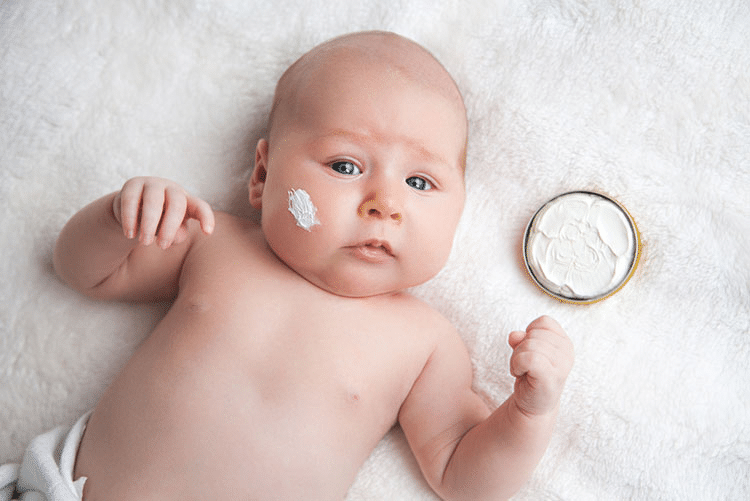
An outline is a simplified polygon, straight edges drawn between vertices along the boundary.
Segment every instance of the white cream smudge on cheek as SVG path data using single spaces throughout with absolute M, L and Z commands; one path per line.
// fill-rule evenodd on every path
M 288 210 L 294 217 L 299 227 L 307 231 L 311 231 L 312 226 L 321 224 L 316 215 L 317 209 L 313 203 L 308 193 L 301 189 L 293 189 L 288 191 L 289 199 L 289 203 Z

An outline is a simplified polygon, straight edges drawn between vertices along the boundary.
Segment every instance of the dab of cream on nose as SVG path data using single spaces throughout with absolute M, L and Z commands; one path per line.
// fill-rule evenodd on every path
M 317 209 L 313 203 L 308 193 L 301 189 L 288 191 L 289 199 L 289 203 L 288 210 L 294 217 L 298 226 L 307 231 L 311 231 L 312 226 L 321 224 L 316 215 Z

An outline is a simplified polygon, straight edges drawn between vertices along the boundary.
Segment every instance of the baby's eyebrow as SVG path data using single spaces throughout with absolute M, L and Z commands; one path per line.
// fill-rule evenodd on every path
M 320 136 L 315 140 L 320 141 L 334 137 L 339 137 L 356 142 L 372 142 L 381 139 L 385 139 L 368 133 L 362 133 L 352 130 L 336 128 L 338 129 L 331 129 Z M 453 165 L 441 156 L 431 151 L 418 141 L 408 138 L 402 138 L 398 139 L 407 144 L 407 146 L 415 152 L 419 158 L 425 161 L 436 164 L 440 164 L 448 166 Z

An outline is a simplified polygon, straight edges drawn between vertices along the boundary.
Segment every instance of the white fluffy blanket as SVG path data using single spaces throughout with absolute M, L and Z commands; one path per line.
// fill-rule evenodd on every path
M 463 335 L 475 362 L 476 388 L 496 403 L 511 392 L 506 335 L 544 312 L 558 318 L 575 342 L 577 359 L 563 397 L 559 424 L 546 456 L 517 499 L 575 500 L 630 499 L 750 499 L 750 8 L 745 0 L 712 2 L 670 0 L 412 1 L 407 2 L 190 0 L 171 1 L 4 0 L 0 8 L 0 463 L 18 459 L 31 437 L 57 424 L 69 423 L 89 408 L 165 311 L 165 305 L 96 304 L 71 292 L 56 279 L 51 266 L 52 244 L 65 221 L 84 204 L 117 188 L 132 175 L 152 174 L 175 179 L 217 207 L 248 215 L 244 182 L 255 140 L 261 135 L 276 79 L 287 65 L 316 43 L 344 32 L 366 29 L 390 29 L 417 40 L 437 55 L 455 77 L 466 98 L 471 129 L 467 176 L 468 200 L 451 259 L 439 277 L 414 291 L 450 318 Z M 587 307 L 564 304 L 544 295 L 527 279 L 519 252 L 524 226 L 540 204 L 560 192 L 592 188 L 612 195 L 629 209 L 641 230 L 644 254 L 634 278 L 615 296 Z M 348 501 L 433 499 L 398 429 L 380 443 L 350 490 Z

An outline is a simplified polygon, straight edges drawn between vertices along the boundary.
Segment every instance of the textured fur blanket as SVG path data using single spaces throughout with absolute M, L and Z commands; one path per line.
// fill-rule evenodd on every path
M 167 306 L 96 303 L 69 291 L 52 273 L 51 254 L 56 235 L 70 216 L 88 202 L 119 187 L 130 176 L 149 174 L 172 178 L 221 209 L 249 215 L 245 184 L 255 141 L 261 136 L 276 79 L 289 63 L 317 43 L 344 32 L 383 28 L 411 37 L 432 51 L 451 71 L 465 95 L 471 127 L 467 175 L 468 200 L 449 264 L 439 276 L 414 291 L 453 321 L 468 345 L 474 362 L 476 389 L 497 404 L 512 390 L 507 334 L 546 312 L 559 320 L 576 344 L 576 364 L 570 376 L 554 438 L 539 467 L 517 500 L 750 499 L 750 49 L 750 4 L 744 0 L 601 0 L 360 2 L 321 0 L 263 2 L 203 0 L 156 1 L 6 0 L 0 3 L 0 463 L 17 460 L 31 437 L 59 424 L 69 424 L 93 405 L 125 361 L 162 316 Z M 524 227 L 537 208 L 554 194 L 589 188 L 609 194 L 628 207 L 641 232 L 644 253 L 634 277 L 620 292 L 601 302 L 583 307 L 561 303 L 541 293 L 525 274 L 520 251 Z M 347 500 L 433 500 L 399 429 L 386 436 L 363 467 Z

